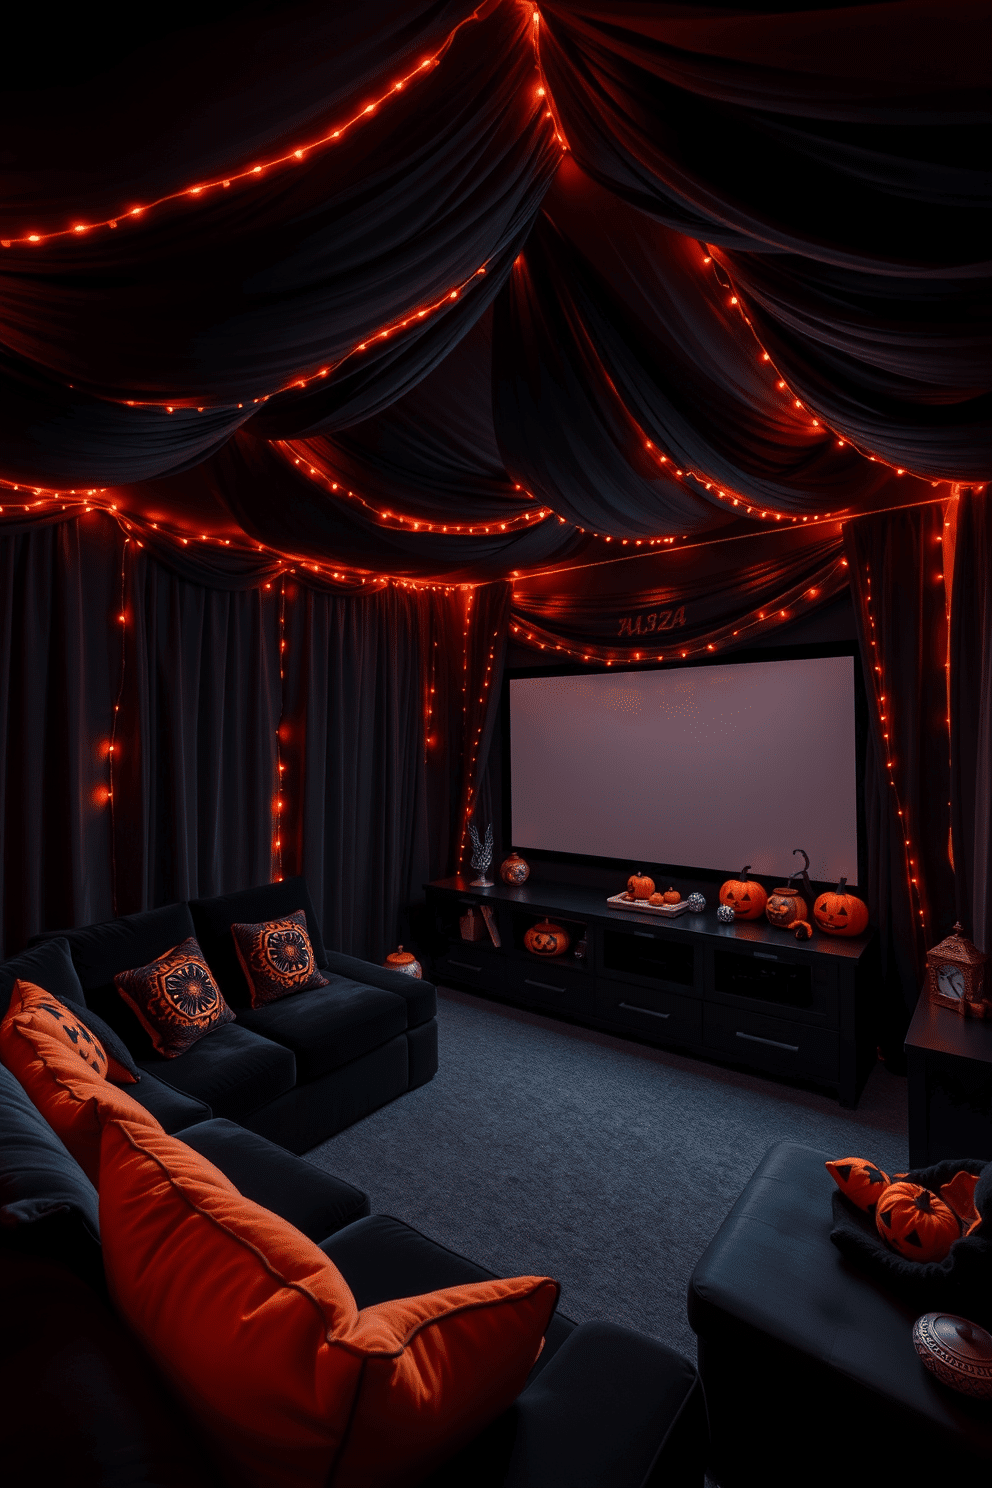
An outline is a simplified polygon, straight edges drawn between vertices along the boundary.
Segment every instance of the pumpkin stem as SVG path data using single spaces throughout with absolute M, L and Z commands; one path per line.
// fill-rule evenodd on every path
M 843 893 L 846 887 L 847 883 L 846 877 L 842 876 L 839 881 L 835 893 Z
M 742 869 L 739 876 L 742 880 L 749 873 L 751 869 L 751 865 L 747 863 Z
M 804 861 L 804 866 L 801 872 L 807 872 L 810 865 L 810 860 L 805 850 L 801 849 L 793 849 L 793 855 L 802 854 Z

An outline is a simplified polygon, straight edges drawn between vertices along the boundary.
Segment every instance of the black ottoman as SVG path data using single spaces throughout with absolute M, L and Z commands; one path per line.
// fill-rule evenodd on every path
M 771 1147 L 696 1267 L 689 1284 L 688 1315 L 698 1341 L 698 1360 L 710 1425 L 710 1473 L 723 1488 L 857 1484 L 896 1482 L 899 1474 L 989 1480 L 992 1457 L 992 1404 L 969 1400 L 939 1384 L 919 1362 L 910 1336 L 916 1315 L 846 1261 L 830 1240 L 832 1181 L 823 1164 L 832 1155 L 783 1141 Z

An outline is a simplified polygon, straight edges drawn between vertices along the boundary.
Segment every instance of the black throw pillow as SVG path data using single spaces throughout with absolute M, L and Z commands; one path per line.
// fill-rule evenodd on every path
M 69 943 L 63 936 L 43 941 L 0 964 L 0 1019 L 6 1014 L 15 983 L 18 979 L 33 983 L 71 1006 L 74 1012 L 85 1005 L 85 994 L 71 957 Z
M 0 1064 L 0 1247 L 60 1262 L 100 1291 L 104 1285 L 96 1190 L 11 1072 Z

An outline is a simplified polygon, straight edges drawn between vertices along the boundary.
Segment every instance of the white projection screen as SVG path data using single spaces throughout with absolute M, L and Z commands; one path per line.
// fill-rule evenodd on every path
M 792 850 L 800 846 L 810 854 L 812 879 L 858 883 L 854 661 L 851 655 L 636 672 L 509 679 L 512 843 L 516 848 L 585 855 L 732 873 L 749 863 L 755 873 L 784 877 L 801 863 Z

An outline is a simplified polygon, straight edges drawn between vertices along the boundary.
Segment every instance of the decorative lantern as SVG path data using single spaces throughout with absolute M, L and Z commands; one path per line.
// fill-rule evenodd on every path
M 397 950 L 389 954 L 383 964 L 388 968 L 418 979 L 422 979 L 422 969 L 420 964 L 410 952 L 405 952 L 401 944 Z
M 951 935 L 926 953 L 928 999 L 936 1005 L 952 1008 L 964 1015 L 979 1017 L 992 1017 L 992 1005 L 989 1001 L 989 955 L 981 952 L 964 936 L 962 924 L 956 921 Z
M 511 886 L 520 886 L 526 881 L 530 873 L 530 868 L 524 858 L 513 850 L 500 866 L 500 876 L 503 882 Z

